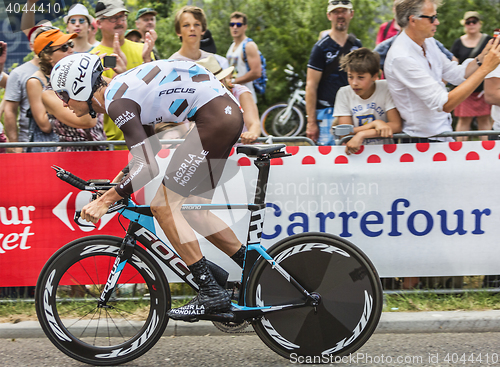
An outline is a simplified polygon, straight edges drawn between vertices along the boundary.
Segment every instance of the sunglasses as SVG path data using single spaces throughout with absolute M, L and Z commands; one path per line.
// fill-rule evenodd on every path
M 431 24 L 435 22 L 438 18 L 438 14 L 436 14 L 432 16 L 422 15 L 417 16 L 420 18 L 424 18 L 429 19 Z
M 235 26 L 239 28 L 243 26 L 244 24 L 240 22 L 230 22 L 229 24 L 231 28 Z
M 71 40 L 66 43 L 62 45 L 58 48 L 57 49 L 53 49 L 52 52 L 55 52 L 61 50 L 63 52 L 67 52 L 69 48 L 73 48 L 74 46 L 74 44 L 72 40 Z
M 473 24 L 477 24 L 478 22 L 478 20 L 476 19 L 473 19 L 465 21 L 465 24 L 468 25 Z
M 58 98 L 62 100 L 64 103 L 68 104 L 70 99 L 68 93 L 65 91 L 55 91 L 56 94 Z
M 86 20 L 85 18 L 80 18 L 76 19 L 74 18 L 69 20 L 69 23 L 74 24 L 78 21 L 79 24 L 83 24 L 87 21 Z
M 332 5 L 336 5 L 340 4 L 347 5 L 351 3 L 351 1 L 349 0 L 333 0 L 329 1 L 329 4 Z

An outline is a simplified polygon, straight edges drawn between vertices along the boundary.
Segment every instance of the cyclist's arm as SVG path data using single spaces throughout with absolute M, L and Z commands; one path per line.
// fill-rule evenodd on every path
M 250 82 L 257 79 L 261 77 L 262 71 L 260 56 L 258 52 L 258 46 L 253 42 L 248 42 L 245 47 L 245 51 L 247 59 L 249 69 L 250 69 L 247 73 L 235 79 L 234 84 L 242 84 Z
M 129 167 L 129 171 L 116 188 L 116 190 L 120 196 L 130 195 L 151 181 L 159 172 L 159 168 L 155 159 L 155 155 L 160 151 L 161 145 L 157 137 L 154 133 L 154 125 L 143 125 L 140 119 L 141 107 L 135 102 L 129 99 L 123 98 L 111 102 L 107 110 L 108 114 L 111 118 L 124 134 L 124 138 L 133 158 Z
M 318 87 L 322 76 L 322 72 L 311 68 L 307 68 L 306 93 L 306 104 L 307 122 L 307 126 L 306 133 L 307 137 L 313 140 L 313 141 L 317 141 L 319 134 L 319 128 L 317 123 L 316 114 L 317 92 Z
M 45 90 L 42 94 L 42 100 L 46 110 L 49 114 L 53 115 L 57 120 L 66 125 L 75 128 L 85 129 L 94 127 L 98 121 L 96 119 L 92 119 L 89 114 L 81 117 L 77 117 L 70 109 L 64 107 L 63 103 L 56 95 L 54 91 L 50 90 Z

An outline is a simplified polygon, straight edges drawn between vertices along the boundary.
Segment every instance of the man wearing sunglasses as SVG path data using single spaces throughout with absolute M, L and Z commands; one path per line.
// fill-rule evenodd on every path
M 348 85 L 347 73 L 339 68 L 340 57 L 362 46 L 360 41 L 353 36 L 348 34 L 348 28 L 354 13 L 353 6 L 350 0 L 330 0 L 327 9 L 327 16 L 331 23 L 331 29 L 327 35 L 320 40 L 313 46 L 307 67 L 306 96 L 307 125 L 306 130 L 306 136 L 321 145 L 334 145 L 334 138 L 330 131 L 334 119 L 333 110 L 336 94 L 341 87 Z
M 105 54 L 110 55 L 114 53 L 120 56 L 120 58 L 127 61 L 127 70 L 131 69 L 143 63 L 152 61 L 154 58 L 152 51 L 154 45 L 154 41 L 149 33 L 145 34 L 144 44 L 133 42 L 125 38 L 125 33 L 127 29 L 127 19 L 129 11 L 125 6 L 122 0 L 101 0 L 96 3 L 96 9 L 97 26 L 101 30 L 102 38 L 101 43 L 92 50 L 91 53 Z M 108 140 L 124 140 L 123 134 L 120 130 L 106 114 L 104 120 L 104 129 Z M 111 69 L 104 71 L 103 75 L 108 78 L 114 78 L 115 72 Z M 119 147 L 117 149 L 124 148 L 126 147 Z
M 73 51 L 76 53 L 81 52 L 90 52 L 93 47 L 88 41 L 89 28 L 94 19 L 89 13 L 86 7 L 79 3 L 72 6 L 69 10 L 67 15 L 63 19 L 66 24 L 66 32 L 69 34 L 77 33 L 77 37 L 74 40 L 74 47 Z
M 413 137 L 403 140 L 407 142 L 452 141 L 452 138 L 432 138 L 438 134 L 452 131 L 452 120 L 450 112 L 469 96 L 481 83 L 487 74 L 495 69 L 500 62 L 500 51 L 499 40 L 491 41 L 477 57 L 467 59 L 460 65 L 453 61 L 448 60 L 439 49 L 433 37 L 439 24 L 437 9 L 442 0 L 396 0 L 396 21 L 403 30 L 393 43 L 387 55 L 384 67 L 384 71 L 393 100 L 404 121 L 403 132 Z M 458 86 L 448 93 L 443 80 Z
M 233 12 L 230 17 L 230 21 L 229 25 L 231 34 L 233 41 L 228 50 L 226 56 L 230 66 L 235 66 L 236 76 L 232 80 L 232 84 L 238 84 L 246 86 L 251 92 L 256 104 L 257 102 L 256 93 L 252 82 L 261 77 L 262 73 L 261 59 L 260 58 L 258 47 L 255 42 L 251 41 L 244 42 L 248 37 L 246 36 L 247 24 L 247 17 L 244 13 L 238 12 Z M 245 46 L 246 62 L 245 62 L 243 54 L 243 46 L 245 42 Z

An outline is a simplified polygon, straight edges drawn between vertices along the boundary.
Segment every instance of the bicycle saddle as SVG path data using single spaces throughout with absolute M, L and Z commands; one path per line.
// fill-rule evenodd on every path
M 279 151 L 287 145 L 283 144 L 262 144 L 260 145 L 241 145 L 237 147 L 237 153 L 245 154 L 250 157 L 255 157 L 259 158 L 265 155 L 281 152 Z

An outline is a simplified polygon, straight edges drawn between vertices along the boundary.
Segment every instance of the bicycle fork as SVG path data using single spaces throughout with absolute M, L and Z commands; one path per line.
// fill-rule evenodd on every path
M 107 303 L 111 297 L 115 289 L 121 274 L 126 264 L 131 258 L 133 254 L 135 243 L 135 239 L 128 234 L 123 238 L 122 244 L 115 261 L 112 269 L 109 275 L 106 283 L 100 297 L 98 301 L 98 307 L 108 307 Z

